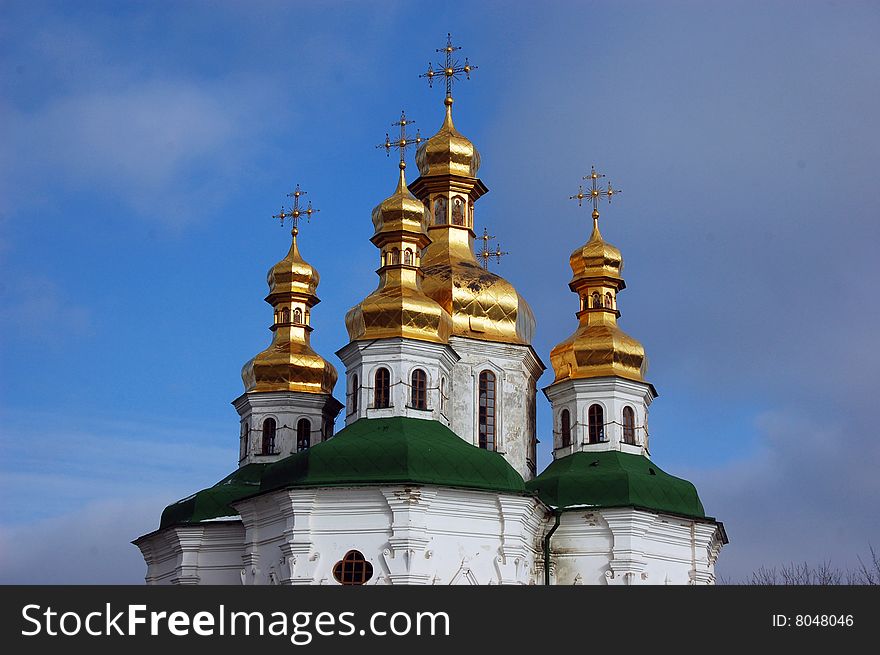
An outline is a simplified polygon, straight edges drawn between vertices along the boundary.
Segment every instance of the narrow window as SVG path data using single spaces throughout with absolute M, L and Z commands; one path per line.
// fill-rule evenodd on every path
M 372 577 L 373 571 L 372 565 L 368 562 L 360 551 L 352 550 L 346 553 L 342 560 L 338 561 L 333 568 L 333 575 L 337 582 L 345 586 L 363 585 Z
M 411 249 L 407 248 L 405 251 L 404 256 L 404 264 L 408 265 L 412 265 L 413 263 L 413 252 Z
M 359 380 L 356 374 L 352 377 L 351 400 L 350 405 L 351 409 L 351 413 L 355 413 L 358 411 L 359 389 Z
M 441 412 L 445 411 L 446 398 L 445 391 L 445 378 L 441 378 L 440 385 L 440 410 Z
M 281 322 L 284 323 L 289 323 L 290 321 L 290 312 L 289 308 L 284 308 L 282 309 L 281 316 Z
M 311 444 L 311 425 L 309 420 L 305 418 L 301 418 L 297 424 L 297 452 L 301 452 L 307 450 Z
M 399 249 L 395 247 L 391 252 L 391 264 L 396 265 L 400 263 L 400 253 Z
M 307 309 L 306 308 L 305 315 L 305 323 L 306 325 L 310 325 L 310 311 Z
M 240 460 L 243 460 L 247 456 L 249 445 L 249 423 L 243 423 L 242 426 L 240 444 Z
M 465 205 L 464 201 L 461 197 L 457 196 L 453 198 L 452 207 L 452 221 L 454 225 L 464 225 L 464 219 Z
M 603 410 L 601 406 L 597 404 L 592 404 L 588 411 L 589 435 L 589 443 L 599 443 L 604 441 L 604 421 Z
M 276 423 L 275 418 L 268 418 L 264 420 L 262 430 L 262 443 L 261 454 L 266 455 L 270 455 L 275 453 Z
M 296 308 L 293 312 L 293 323 L 298 324 L 302 324 L 302 311 L 300 308 Z
M 625 406 L 623 410 L 623 437 L 624 443 L 635 445 L 635 418 L 634 411 L 630 406 Z
M 561 414 L 561 447 L 569 447 L 571 444 L 571 435 L 570 414 L 568 409 L 564 409 Z
M 445 224 L 448 222 L 447 215 L 447 201 L 445 197 L 441 196 L 434 201 L 434 224 L 437 225 Z
M 489 450 L 495 450 L 496 444 L 496 376 L 490 371 L 482 371 L 479 376 L 479 390 L 478 427 L 479 447 Z
M 612 294 L 608 291 L 605 295 L 605 306 L 608 308 L 612 308 L 613 303 L 612 300 Z
M 374 408 L 386 408 L 390 406 L 390 374 L 387 368 L 379 368 L 376 372 L 375 376 L 374 393 Z
M 427 383 L 427 377 L 425 371 L 417 369 L 413 371 L 411 378 L 411 404 L 413 408 L 422 410 L 427 409 L 426 389 Z
M 601 295 L 597 292 L 592 292 L 592 308 L 598 308 L 602 306 L 602 302 Z
M 469 227 L 473 229 L 474 223 L 474 204 L 472 201 L 469 205 Z

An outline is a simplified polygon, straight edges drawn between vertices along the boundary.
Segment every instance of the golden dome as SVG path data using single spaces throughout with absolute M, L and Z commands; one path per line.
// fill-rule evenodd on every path
M 453 123 L 451 114 L 452 98 L 447 98 L 445 119 L 438 133 L 419 146 L 416 153 L 416 163 L 422 176 L 450 175 L 457 175 L 469 177 L 476 177 L 480 164 L 480 155 L 472 142 L 457 131 Z
M 425 292 L 451 314 L 453 323 L 452 332 L 456 335 L 492 341 L 525 344 L 531 343 L 535 327 L 535 319 L 531 308 L 510 282 L 485 269 L 477 262 L 473 252 L 472 233 L 468 230 L 451 228 L 431 230 L 432 243 L 425 252 L 421 267 L 425 275 L 422 286 Z
M 320 279 L 318 272 L 312 266 L 305 262 L 299 252 L 296 237 L 297 230 L 294 229 L 292 243 L 287 256 L 272 267 L 267 274 L 267 281 L 270 291 L 267 301 L 271 303 L 270 297 L 279 294 L 289 294 L 314 295 Z
M 242 378 L 246 392 L 294 391 L 331 394 L 338 376 L 333 365 L 316 353 L 310 346 L 310 309 L 320 301 L 315 294 L 319 279 L 318 272 L 301 257 L 297 244 L 297 231 L 294 227 L 291 247 L 286 257 L 270 269 L 267 276 L 270 292 L 266 299 L 274 308 L 273 340 L 269 347 L 247 362 L 242 369 Z
M 574 276 L 572 280 L 572 285 L 579 279 L 604 277 L 620 278 L 623 266 L 621 251 L 612 245 L 604 241 L 599 231 L 598 221 L 594 221 L 594 227 L 589 242 L 573 251 L 570 257 L 570 263 Z
M 621 330 L 618 325 L 617 293 L 626 287 L 620 275 L 623 264 L 620 250 L 604 241 L 598 227 L 598 214 L 594 213 L 594 227 L 589 241 L 571 254 L 570 260 L 573 276 L 569 286 L 580 298 L 581 311 L 577 313 L 580 323 L 574 334 L 553 348 L 549 357 L 556 376 L 554 382 L 570 379 L 615 376 L 643 382 L 646 369 L 645 351 L 641 343 Z
M 393 195 L 386 199 L 372 210 L 372 220 L 375 230 L 372 240 L 375 242 L 381 233 L 400 232 L 408 232 L 414 234 L 425 234 L 426 212 L 425 206 L 410 193 L 406 185 L 404 171 L 406 165 L 402 165 L 397 187 Z
M 425 207 L 407 189 L 404 173 L 405 165 L 401 165 L 399 182 L 394 194 L 385 200 L 373 210 L 372 216 L 375 232 L 371 240 L 381 251 L 381 265 L 378 272 L 380 280 L 376 290 L 347 312 L 345 320 L 350 340 L 359 340 L 401 337 L 446 344 L 451 331 L 451 317 L 439 304 L 427 296 L 422 289 L 422 272 L 419 267 L 422 250 L 430 241 L 425 229 Z

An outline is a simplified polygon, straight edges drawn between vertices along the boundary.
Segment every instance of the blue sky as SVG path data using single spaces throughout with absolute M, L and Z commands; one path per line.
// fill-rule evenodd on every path
M 627 288 L 620 298 L 622 327 L 645 344 L 660 397 L 651 408 L 653 457 L 665 470 L 696 482 L 708 512 L 725 521 L 732 543 L 723 551 L 719 572 L 735 579 L 758 567 L 804 560 L 850 566 L 880 542 L 877 463 L 880 457 L 873 399 L 880 371 L 877 294 L 880 143 L 880 8 L 874 3 L 766 2 L 388 3 L 6 2 L 0 5 L 0 260 L 0 580 L 8 582 L 139 582 L 145 569 L 131 539 L 156 527 L 162 506 L 222 478 L 236 465 L 238 425 L 230 401 L 241 393 L 240 366 L 269 342 L 265 273 L 287 250 L 289 233 L 269 218 L 297 182 L 322 211 L 302 232 L 301 251 L 322 275 L 312 344 L 343 369 L 332 353 L 346 343 L 343 313 L 376 286 L 370 210 L 394 189 L 396 166 L 375 148 L 404 108 L 427 136 L 442 122 L 442 92 L 417 78 L 450 31 L 479 70 L 456 90 L 455 124 L 482 152 L 481 177 L 491 190 L 476 207 L 477 230 L 487 225 L 511 254 L 496 268 L 532 303 L 539 322 L 535 350 L 549 364 L 549 349 L 573 331 L 577 299 L 568 291 L 568 254 L 589 235 L 588 214 L 567 199 L 594 162 L 624 192 L 603 215 L 603 235 L 624 252 Z M 539 437 L 549 442 L 548 405 L 540 398 Z

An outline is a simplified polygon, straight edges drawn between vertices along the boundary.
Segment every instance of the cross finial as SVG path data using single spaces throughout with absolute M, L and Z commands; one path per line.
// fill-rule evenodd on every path
M 618 189 L 613 189 L 609 181 L 607 185 L 607 189 L 601 189 L 598 184 L 598 180 L 607 176 L 597 172 L 594 166 L 591 166 L 591 172 L 588 176 L 584 176 L 582 180 L 590 180 L 590 187 L 584 192 L 583 185 L 579 185 L 579 189 L 577 194 L 569 197 L 572 199 L 578 199 L 578 206 L 582 206 L 583 200 L 588 199 L 592 202 L 593 207 L 592 216 L 594 223 L 594 227 L 598 225 L 599 212 L 598 208 L 599 202 L 602 198 L 606 199 L 610 204 L 613 196 L 623 191 Z
M 492 257 L 496 257 L 496 262 L 500 263 L 501 257 L 510 253 L 502 250 L 500 244 L 496 244 L 494 251 L 490 249 L 489 242 L 490 240 L 496 237 L 488 234 L 488 230 L 484 227 L 483 235 L 479 237 L 483 242 L 480 250 L 476 251 L 476 256 L 482 260 L 482 265 L 484 269 L 488 270 L 489 261 Z
M 299 204 L 300 198 L 308 193 L 300 189 L 300 185 L 297 184 L 295 190 L 286 196 L 293 198 L 293 202 L 290 210 L 285 210 L 283 205 L 278 215 L 273 215 L 273 218 L 280 219 L 281 225 L 287 219 L 291 220 L 293 226 L 291 234 L 295 237 L 298 233 L 298 225 L 302 217 L 305 217 L 307 221 L 310 221 L 311 216 L 321 210 L 312 208 L 312 202 L 310 200 L 306 208 L 301 208 Z
M 451 32 L 447 34 L 447 43 L 445 48 L 436 49 L 436 53 L 445 53 L 445 59 L 442 63 L 438 63 L 436 71 L 430 61 L 427 71 L 419 76 L 427 79 L 429 83 L 429 87 L 433 87 L 434 78 L 441 75 L 445 77 L 446 95 L 446 105 L 451 104 L 452 100 L 452 88 L 454 81 L 460 79 L 460 74 L 464 73 L 467 79 L 470 79 L 470 73 L 478 67 L 475 65 L 471 65 L 466 57 L 463 64 L 454 58 L 454 52 L 460 50 L 461 46 L 454 46 L 451 37 Z
M 404 111 L 402 111 L 400 120 L 392 124 L 392 127 L 399 127 L 399 138 L 392 142 L 387 132 L 385 142 L 375 147 L 385 149 L 389 157 L 391 150 L 395 148 L 399 150 L 400 156 L 400 161 L 399 166 L 402 171 L 406 167 L 405 158 L 405 150 L 407 146 L 421 143 L 422 139 L 418 129 L 414 138 L 410 138 L 406 131 L 406 126 L 415 123 L 415 120 L 407 119 Z

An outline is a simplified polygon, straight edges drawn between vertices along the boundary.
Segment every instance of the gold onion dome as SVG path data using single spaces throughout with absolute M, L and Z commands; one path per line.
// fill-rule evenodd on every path
M 373 209 L 372 220 L 375 230 L 371 240 L 381 251 L 380 267 L 377 272 L 380 279 L 377 289 L 347 312 L 345 322 L 351 341 L 396 337 L 403 337 L 438 343 L 447 343 L 451 330 L 451 317 L 441 306 L 425 294 L 421 286 L 423 273 L 420 269 L 421 252 L 430 241 L 425 229 L 425 207 L 408 191 L 404 172 L 405 164 L 401 163 L 399 181 L 394 193 Z
M 246 392 L 296 391 L 314 393 L 331 393 L 339 375 L 333 365 L 316 353 L 310 345 L 310 309 L 320 301 L 315 294 L 319 279 L 319 273 L 301 257 L 297 243 L 297 231 L 294 227 L 291 246 L 287 256 L 269 270 L 267 277 L 270 292 L 265 300 L 274 307 L 275 320 L 272 327 L 273 339 L 271 345 L 245 364 L 242 370 L 242 378 Z
M 453 334 L 477 339 L 509 343 L 530 344 L 534 334 L 535 319 L 531 308 L 510 282 L 487 270 L 477 262 L 474 252 L 473 202 L 489 190 L 476 176 L 480 163 L 480 155 L 472 143 L 455 129 L 451 115 L 452 98 L 447 97 L 445 119 L 438 133 L 420 145 L 415 158 L 421 175 L 411 186 L 416 195 L 433 211 L 429 233 L 431 241 L 424 254 L 422 264 L 424 292 L 451 314 L 453 323 Z M 456 201 L 460 197 L 462 204 L 462 213 L 456 217 Z M 438 214 L 438 201 L 447 213 L 444 217 Z
M 569 379 L 615 376 L 642 382 L 646 371 L 646 360 L 644 348 L 641 343 L 618 328 L 617 292 L 625 288 L 624 280 L 620 276 L 623 265 L 620 250 L 604 241 L 598 227 L 598 217 L 594 213 L 594 227 L 589 241 L 571 254 L 570 260 L 573 276 L 569 286 L 579 296 L 581 309 L 577 314 L 580 323 L 575 333 L 554 347 L 550 355 L 556 382 Z
M 449 175 L 457 175 L 475 178 L 480 165 L 480 155 L 473 143 L 457 131 L 453 123 L 451 110 L 452 104 L 452 98 L 446 98 L 446 112 L 444 121 L 438 133 L 420 145 L 416 153 L 416 164 L 422 176 Z

